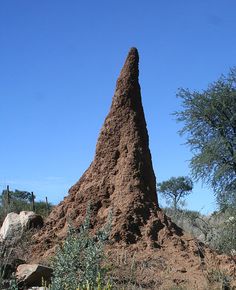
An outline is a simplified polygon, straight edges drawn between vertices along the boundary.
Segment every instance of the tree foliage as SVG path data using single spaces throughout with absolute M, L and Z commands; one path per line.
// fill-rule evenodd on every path
M 193 184 L 192 180 L 188 177 L 180 176 L 182 177 L 172 177 L 168 180 L 157 184 L 157 190 L 163 195 L 166 200 L 171 202 L 173 206 L 175 211 L 176 211 L 178 205 L 181 200 L 182 199 L 186 196 L 190 194 L 193 188 Z
M 227 192 L 229 195 L 236 190 L 236 68 L 232 68 L 227 76 L 222 76 L 215 82 L 209 85 L 207 89 L 201 92 L 195 91 L 191 91 L 188 89 L 180 89 L 177 95 L 182 99 L 182 110 L 174 113 L 177 117 L 177 121 L 183 122 L 184 126 L 180 131 L 180 135 L 185 134 L 187 139 L 186 143 L 190 148 L 193 154 L 190 165 L 193 176 L 196 180 L 200 179 L 209 184 L 214 188 L 216 193 Z

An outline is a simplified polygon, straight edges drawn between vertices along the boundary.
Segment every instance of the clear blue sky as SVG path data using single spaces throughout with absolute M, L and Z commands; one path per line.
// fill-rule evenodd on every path
M 171 115 L 181 105 L 176 97 L 177 88 L 184 87 L 200 90 L 219 77 L 221 73 L 227 73 L 228 69 L 236 64 L 236 20 L 235 16 L 236 0 L 171 0 L 142 0 L 99 1 L 59 0 L 2 0 L 0 4 L 0 130 L 1 135 L 0 150 L 0 191 L 8 184 L 11 188 L 34 191 L 40 200 L 47 196 L 51 202 L 56 203 L 62 200 L 70 186 L 76 182 L 93 159 L 97 137 L 110 106 L 117 77 L 130 47 L 135 46 L 140 50 L 140 79 L 144 107 L 150 138 L 150 144 L 156 176 L 159 182 L 167 179 L 172 176 L 189 175 L 188 162 L 192 155 L 183 144 L 185 139 L 179 137 L 177 132 L 180 127 Z M 189 208 L 209 212 L 214 209 L 214 195 L 209 189 L 196 184 L 194 192 L 187 200 Z

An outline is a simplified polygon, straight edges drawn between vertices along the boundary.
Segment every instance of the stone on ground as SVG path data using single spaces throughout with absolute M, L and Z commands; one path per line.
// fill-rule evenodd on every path
M 41 281 L 44 281 L 48 286 L 50 282 L 53 270 L 50 268 L 42 265 L 36 264 L 22 264 L 17 267 L 16 276 L 17 281 L 19 286 L 22 287 L 22 286 L 26 287 L 39 286 L 43 286 Z
M 29 211 L 21 211 L 19 214 L 12 212 L 7 215 L 4 221 L 0 230 L 0 241 L 5 241 L 5 240 L 14 242 L 21 238 L 22 234 L 29 229 L 32 228 L 42 227 L 43 225 L 43 220 L 41 216 L 34 213 L 35 212 Z

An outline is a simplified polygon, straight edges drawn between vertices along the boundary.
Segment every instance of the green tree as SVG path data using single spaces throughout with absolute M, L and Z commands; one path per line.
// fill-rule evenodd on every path
M 236 190 L 236 67 L 231 69 L 227 76 L 222 76 L 215 82 L 209 85 L 207 89 L 200 92 L 187 89 L 180 89 L 177 95 L 182 101 L 182 110 L 174 113 L 177 117 L 177 121 L 183 122 L 184 126 L 180 131 L 180 135 L 186 134 L 187 143 L 193 154 L 190 163 L 191 170 L 193 177 L 197 180 L 201 179 L 212 186 L 218 197 L 223 194 L 224 200 L 227 194 L 230 199 Z
M 157 184 L 157 188 L 158 192 L 160 192 L 166 200 L 172 204 L 175 212 L 176 212 L 179 202 L 185 197 L 190 194 L 193 188 L 193 184 L 192 180 L 188 177 L 180 176 L 182 177 L 172 177 L 168 180 Z

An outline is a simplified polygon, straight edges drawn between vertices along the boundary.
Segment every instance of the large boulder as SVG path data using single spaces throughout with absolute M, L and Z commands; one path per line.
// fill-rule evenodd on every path
M 7 215 L 4 221 L 0 230 L 0 241 L 15 241 L 19 239 L 25 231 L 31 228 L 41 228 L 43 225 L 43 218 L 39 215 L 38 215 L 31 211 L 23 211 L 18 214 L 13 212 L 12 212 Z
M 47 285 L 51 282 L 51 278 L 53 271 L 51 268 L 42 265 L 36 264 L 22 264 L 17 267 L 16 276 L 16 277 L 19 287 L 25 287 L 42 286 L 42 280 Z

